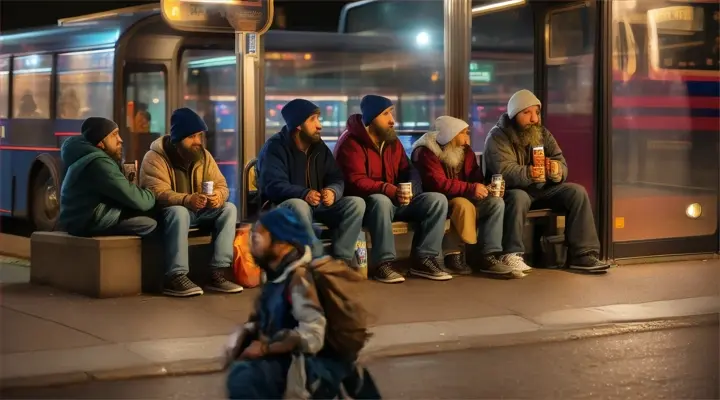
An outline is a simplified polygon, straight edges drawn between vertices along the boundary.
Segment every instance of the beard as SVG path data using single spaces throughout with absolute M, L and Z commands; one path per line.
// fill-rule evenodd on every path
M 251 250 L 251 254 L 253 258 L 254 263 L 265 273 L 268 281 L 271 281 L 277 278 L 280 274 L 276 270 L 271 268 L 270 265 L 275 258 L 269 249 L 264 252 L 260 254 L 257 254 Z
M 193 145 L 192 147 L 186 148 L 182 146 L 177 147 L 180 154 L 184 159 L 188 161 L 195 162 L 202 160 L 204 156 L 204 147 L 201 145 Z
M 106 151 L 106 154 L 116 162 L 118 163 L 122 163 L 123 153 L 122 148 L 119 148 L 113 151 Z
M 519 130 L 518 135 L 520 142 L 521 146 L 529 146 L 533 147 L 537 146 L 541 146 L 543 143 L 542 137 L 543 133 L 543 129 L 541 125 L 537 124 L 532 124 L 534 125 L 529 125 L 523 129 Z
M 464 146 L 457 146 L 452 144 L 448 144 L 442 151 L 439 156 L 440 161 L 444 164 L 453 169 L 458 167 L 464 162 L 465 156 L 465 150 Z
M 397 135 L 394 127 L 383 128 L 374 124 L 371 124 L 371 128 L 381 142 L 386 142 L 391 143 L 397 140 Z
M 321 139 L 321 135 L 320 131 L 317 131 L 313 134 L 301 129 L 299 132 L 300 140 L 304 143 L 309 144 L 313 144 L 319 142 Z

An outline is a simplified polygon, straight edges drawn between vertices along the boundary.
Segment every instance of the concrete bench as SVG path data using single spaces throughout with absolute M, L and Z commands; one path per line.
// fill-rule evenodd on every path
M 63 232 L 34 232 L 31 236 L 31 284 L 42 284 L 96 298 L 105 298 L 137 295 L 141 293 L 142 283 L 142 269 L 141 265 L 142 253 L 141 239 L 136 236 L 112 236 L 88 238 L 73 236 Z
M 108 298 L 139 295 L 143 292 L 150 293 L 159 291 L 165 268 L 165 260 L 161 236 L 143 239 L 137 236 L 115 236 L 81 237 L 71 235 L 65 232 L 34 232 L 31 237 L 31 283 L 47 285 L 56 288 L 96 298 Z M 189 234 L 189 254 L 191 269 L 190 276 L 199 284 L 204 281 L 212 252 L 211 235 L 198 229 L 190 229 Z

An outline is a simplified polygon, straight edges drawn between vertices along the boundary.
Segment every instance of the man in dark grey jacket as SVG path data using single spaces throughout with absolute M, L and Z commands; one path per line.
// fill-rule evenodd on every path
M 521 90 L 514 94 L 509 101 L 507 111 L 489 133 L 485 145 L 483 160 L 486 177 L 501 173 L 506 183 L 505 202 L 505 215 L 503 233 L 503 248 L 508 253 L 503 261 L 510 266 L 525 266 L 524 260 L 523 230 L 525 219 L 530 208 L 550 208 L 567 214 L 565 234 L 569 247 L 567 268 L 596 272 L 607 270 L 609 265 L 599 260 L 600 245 L 595 226 L 590 201 L 586 190 L 578 184 L 566 182 L 568 174 L 568 166 L 560 148 L 552 134 L 541 124 L 540 115 L 541 103 L 533 93 L 527 90 Z M 544 150 L 545 161 L 538 165 L 534 163 L 533 151 L 540 148 Z

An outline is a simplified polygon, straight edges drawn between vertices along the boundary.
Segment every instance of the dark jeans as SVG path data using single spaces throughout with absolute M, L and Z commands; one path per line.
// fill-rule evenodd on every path
M 131 211 L 123 211 L 118 222 L 113 226 L 107 229 L 90 232 L 91 236 L 113 236 L 136 235 L 144 238 L 154 232 L 157 226 L 157 221 L 154 219 L 139 212 Z
M 566 214 L 565 235 L 571 257 L 593 252 L 599 252 L 600 247 L 589 198 L 587 192 L 582 186 L 572 183 L 557 184 L 529 193 L 525 190 L 517 189 L 507 190 L 504 197 L 505 201 L 505 213 L 503 235 L 503 248 L 506 253 L 524 253 L 523 231 L 527 214 L 530 209 L 548 208 Z

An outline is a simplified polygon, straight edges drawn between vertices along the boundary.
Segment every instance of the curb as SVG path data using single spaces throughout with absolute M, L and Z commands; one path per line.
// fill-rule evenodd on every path
M 448 341 L 444 340 L 424 343 L 396 345 L 368 351 L 361 355 L 360 360 L 366 363 L 383 358 L 402 357 L 472 349 L 516 346 L 577 340 L 644 332 L 704 326 L 718 326 L 720 322 L 718 314 L 704 314 L 699 315 L 665 318 L 631 322 L 606 323 L 579 327 L 556 327 L 542 328 L 536 331 L 505 334 L 470 336 Z M 63 373 L 4 379 L 0 388 L 0 393 L 10 389 L 17 389 L 35 387 L 62 386 L 85 383 L 92 381 L 108 381 L 158 377 L 217 373 L 223 371 L 223 359 L 219 357 L 206 358 L 153 364 L 144 366 L 98 371 Z

